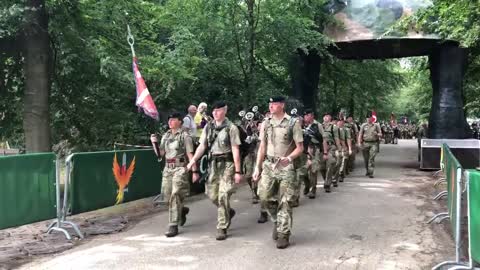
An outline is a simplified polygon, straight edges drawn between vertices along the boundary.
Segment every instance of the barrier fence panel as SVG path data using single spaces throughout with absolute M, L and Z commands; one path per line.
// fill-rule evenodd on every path
M 447 180 L 448 202 L 448 209 L 452 230 L 455 234 L 457 218 L 457 207 L 456 203 L 458 199 L 459 192 L 457 182 L 461 174 L 461 165 L 450 150 L 448 146 L 444 144 L 445 165 L 446 172 L 445 172 Z
M 71 213 L 75 214 L 94 210 L 138 199 L 156 195 L 160 192 L 161 186 L 161 179 L 163 166 L 158 162 L 153 150 L 125 150 L 123 151 L 116 151 L 85 153 L 77 153 L 73 154 L 71 160 L 72 164 L 71 179 Z
M 469 237 L 471 257 L 472 260 L 480 264 L 480 171 L 470 170 L 469 173 L 468 199 L 469 211 Z
M 11 156 L 0 156 L 0 229 L 23 225 L 39 221 L 51 219 L 56 217 L 56 189 L 55 185 L 56 181 L 56 157 L 54 153 L 41 153 L 37 154 L 31 154 Z
M 465 267 L 465 263 L 461 262 L 461 245 L 462 235 L 461 226 L 462 210 L 461 205 L 463 188 L 462 190 L 462 179 L 463 169 L 462 167 L 447 145 L 443 144 L 442 156 L 445 167 L 445 176 L 447 181 L 448 211 L 448 217 L 449 217 L 455 242 L 455 260 L 445 261 L 436 265 L 431 269 L 443 269 L 442 267 L 449 265 L 459 267 Z

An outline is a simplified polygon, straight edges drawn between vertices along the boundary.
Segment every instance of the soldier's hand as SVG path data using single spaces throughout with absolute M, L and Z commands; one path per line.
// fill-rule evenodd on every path
M 258 181 L 260 178 L 260 171 L 258 167 L 257 166 L 254 170 L 254 172 L 252 176 L 252 177 L 255 182 L 259 182 Z
M 312 160 L 310 159 L 308 159 L 307 162 L 307 168 L 310 168 L 312 164 Z
M 195 163 L 194 161 L 190 161 L 187 165 L 187 170 L 190 171 Z
M 150 139 L 152 143 L 158 142 L 158 139 L 156 134 L 151 134 Z
M 286 157 L 282 157 L 278 162 L 282 167 L 284 167 L 288 166 L 291 162 L 291 160 L 290 159 Z
M 350 155 L 352 155 L 352 153 L 353 153 L 351 149 L 348 151 L 349 156 Z
M 196 172 L 192 174 L 192 182 L 195 183 L 200 179 L 200 176 L 198 172 Z
M 238 173 L 235 173 L 234 179 L 236 184 L 240 184 L 240 182 L 241 182 L 243 178 L 242 174 Z

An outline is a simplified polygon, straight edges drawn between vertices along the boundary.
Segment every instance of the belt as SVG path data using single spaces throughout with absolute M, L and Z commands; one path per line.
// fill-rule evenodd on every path
M 233 154 L 229 153 L 228 154 L 212 155 L 212 160 L 215 162 L 233 162 Z
M 171 159 L 166 159 L 166 163 L 181 163 L 185 162 L 185 159 L 183 158 L 173 158 Z
M 184 167 L 185 165 L 185 159 L 183 158 L 173 158 L 171 159 L 166 159 L 166 164 L 164 165 L 168 168 L 172 169 L 178 167 Z
M 270 162 L 272 163 L 276 163 L 280 158 L 281 157 L 268 156 L 267 155 L 265 159 Z

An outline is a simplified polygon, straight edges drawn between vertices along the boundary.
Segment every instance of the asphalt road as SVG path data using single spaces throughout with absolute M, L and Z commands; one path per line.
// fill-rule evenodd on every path
M 212 203 L 206 199 L 191 203 L 187 224 L 181 228 L 181 234 L 174 238 L 167 238 L 163 235 L 168 223 L 168 212 L 163 212 L 143 220 L 127 231 L 116 234 L 96 237 L 75 248 L 56 255 L 37 259 L 19 269 L 214 269 L 408 269 L 427 269 L 441 260 L 452 258 L 454 251 L 451 237 L 440 225 L 426 225 L 425 222 L 435 209 L 436 205 L 432 204 L 431 198 L 433 194 L 431 172 L 416 171 L 416 141 L 400 141 L 400 145 L 381 145 L 381 151 L 377 159 L 375 179 L 366 178 L 361 155 L 357 156 L 356 169 L 350 177 L 330 194 L 323 193 L 321 187 L 317 199 L 311 200 L 302 196 L 299 207 L 294 209 L 294 222 L 290 248 L 278 251 L 271 237 L 272 223 L 257 224 L 258 206 L 250 204 L 250 194 L 247 186 L 241 187 L 232 198 L 232 205 L 237 212 L 226 241 L 215 241 L 216 210 Z

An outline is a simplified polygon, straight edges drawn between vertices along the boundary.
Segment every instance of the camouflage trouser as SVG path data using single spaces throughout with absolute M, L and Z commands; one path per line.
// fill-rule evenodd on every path
M 293 217 L 292 205 L 297 199 L 297 191 L 299 183 L 296 177 L 296 173 L 293 164 L 280 168 L 273 168 L 273 163 L 267 160 L 263 163 L 263 169 L 259 186 L 259 195 L 262 202 L 267 208 L 267 211 L 272 221 L 277 223 L 277 231 L 282 234 L 289 235 L 292 227 Z
M 320 171 L 324 180 L 324 187 L 329 186 L 334 182 L 336 181 L 335 176 L 337 168 L 336 166 L 337 162 L 336 152 L 336 148 L 333 148 L 329 150 L 329 151 L 327 160 L 323 160 L 323 155 L 320 162 Z
M 250 152 L 252 153 L 247 154 L 243 160 L 242 165 L 242 171 L 246 180 L 247 180 L 249 186 L 252 192 L 256 197 L 257 194 L 257 185 L 253 180 L 252 182 L 252 178 L 255 162 L 255 158 L 256 156 L 254 152 Z
M 321 160 L 320 160 L 322 157 L 320 151 L 317 151 L 312 160 L 312 164 L 309 168 L 308 170 L 309 190 L 311 192 L 314 194 L 316 193 L 316 187 L 320 176 L 321 166 Z
M 352 154 L 349 155 L 347 163 L 347 168 L 349 172 L 353 171 L 356 157 L 356 152 L 357 150 L 354 142 L 352 142 Z
M 374 171 L 375 163 L 375 157 L 378 152 L 378 143 L 376 142 L 364 142 L 362 150 L 366 170 L 368 174 L 373 175 Z
M 230 161 L 217 161 L 213 160 L 210 164 L 209 169 L 209 177 L 206 184 L 206 194 L 217 207 L 218 214 L 217 217 L 217 229 L 226 229 L 230 224 L 230 197 L 234 190 L 234 176 L 235 170 L 234 163 Z
M 299 164 L 302 166 L 296 169 L 296 175 L 298 183 L 298 188 L 296 189 L 296 193 L 295 193 L 298 199 L 300 197 L 301 183 L 303 182 L 306 187 L 309 187 L 309 183 L 308 174 L 309 169 L 307 169 L 307 165 L 305 164 Z
M 349 156 L 348 151 L 341 151 L 338 153 L 338 157 L 340 164 L 337 173 L 338 177 L 345 177 L 348 164 L 348 162 Z
M 182 212 L 184 199 L 187 195 L 189 191 L 189 184 L 187 171 L 185 167 L 181 167 L 169 168 L 165 167 L 163 171 L 162 182 L 162 192 L 165 200 L 168 200 L 169 210 L 169 226 L 179 225 L 180 220 Z

